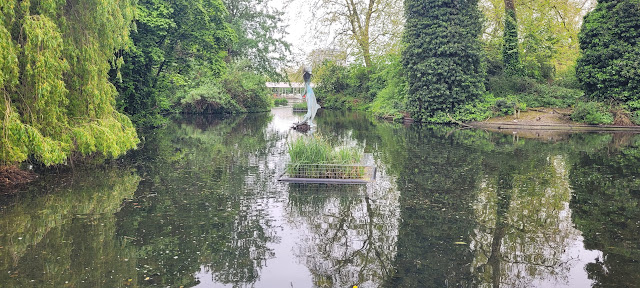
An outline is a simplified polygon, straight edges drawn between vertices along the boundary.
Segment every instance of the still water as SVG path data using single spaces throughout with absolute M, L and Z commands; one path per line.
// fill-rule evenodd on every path
M 360 146 L 370 155 L 378 170 L 376 182 L 358 186 L 299 185 L 277 182 L 288 160 L 286 142 L 301 135 L 288 128 L 303 115 L 294 115 L 289 108 L 277 108 L 268 114 L 177 119 L 163 128 L 144 133 L 144 142 L 138 150 L 108 165 L 46 174 L 12 196 L 0 196 L 0 287 L 353 287 L 575 287 L 640 287 L 640 136 L 623 134 L 581 134 L 544 136 L 544 140 L 443 126 L 406 126 L 375 121 L 360 113 L 323 111 L 316 118 L 316 132 L 337 145 Z

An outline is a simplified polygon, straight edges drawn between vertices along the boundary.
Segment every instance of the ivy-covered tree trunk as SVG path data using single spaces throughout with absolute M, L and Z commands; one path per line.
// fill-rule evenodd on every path
M 518 30 L 515 4 L 515 0 L 505 0 L 505 13 L 503 53 L 504 71 L 506 75 L 518 75 L 522 74 L 518 46 Z
M 593 100 L 606 101 L 614 101 L 627 104 L 631 110 L 640 110 L 640 0 L 600 0 L 594 10 L 585 16 L 583 25 L 579 37 L 580 47 L 582 54 L 577 62 L 576 75 L 584 87 L 587 95 Z
M 136 132 L 129 118 L 114 109 L 116 90 L 108 80 L 107 73 L 111 67 L 122 64 L 113 55 L 114 51 L 123 47 L 129 36 L 129 28 L 134 10 L 131 0 L 99 0 L 33 1 L 1 0 L 0 6 L 0 113 L 2 124 L 0 132 L 0 165 L 12 164 L 24 161 L 30 157 L 45 165 L 62 164 L 74 154 L 88 155 L 93 153 L 108 157 L 116 157 L 135 147 L 138 141 Z
M 441 122 L 447 118 L 446 114 L 454 112 L 458 106 L 473 102 L 479 98 L 484 91 L 484 65 L 482 64 L 481 49 L 479 38 L 482 28 L 477 0 L 435 0 L 431 1 L 413 0 L 406 0 L 405 6 L 406 27 L 404 37 L 406 48 L 403 54 L 403 61 L 409 85 L 407 108 L 417 122 Z

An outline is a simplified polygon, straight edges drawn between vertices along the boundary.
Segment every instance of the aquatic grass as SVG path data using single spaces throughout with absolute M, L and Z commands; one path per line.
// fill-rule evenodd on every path
M 293 106 L 293 110 L 296 111 L 307 111 L 308 107 L 306 102 L 302 102 L 298 103 L 295 103 Z
M 365 175 L 365 170 L 363 166 L 358 165 L 361 161 L 364 154 L 362 150 L 355 147 L 343 147 L 339 149 L 335 149 L 327 140 L 320 136 L 315 135 L 308 137 L 299 137 L 288 144 L 288 150 L 291 160 L 286 170 L 290 177 L 299 178 L 316 178 L 339 179 L 354 179 L 361 178 Z

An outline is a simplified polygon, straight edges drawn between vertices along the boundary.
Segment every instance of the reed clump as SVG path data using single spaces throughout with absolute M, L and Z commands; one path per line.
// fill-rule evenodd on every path
M 295 103 L 293 106 L 293 110 L 296 111 L 306 111 L 308 109 L 307 104 L 306 102 L 301 102 L 299 103 Z
M 287 168 L 287 173 L 290 177 L 297 178 L 339 179 L 360 179 L 364 177 L 365 171 L 365 167 L 360 165 L 364 152 L 356 147 L 343 147 L 336 149 L 325 139 L 320 136 L 314 135 L 309 137 L 300 137 L 296 139 L 288 144 L 288 150 L 291 160 Z

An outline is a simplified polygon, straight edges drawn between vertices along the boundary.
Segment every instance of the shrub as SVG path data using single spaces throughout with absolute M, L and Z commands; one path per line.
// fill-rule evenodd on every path
M 598 1 L 596 8 L 585 16 L 579 38 L 580 48 L 582 53 L 577 62 L 576 75 L 584 87 L 587 95 L 591 100 L 602 101 L 611 100 L 621 103 L 625 103 L 629 101 L 640 100 L 640 74 L 638 70 L 640 55 L 640 28 L 640 0 L 621 0 L 619 1 Z
M 266 79 L 262 76 L 251 71 L 251 67 L 249 61 L 240 61 L 233 65 L 222 79 L 221 83 L 228 95 L 248 112 L 259 112 L 268 111 L 271 106 L 271 94 L 266 85 Z
M 478 1 L 452 1 L 444 0 L 430 1 L 406 0 L 405 7 L 406 23 L 404 33 L 404 40 L 406 46 L 403 52 L 402 59 L 408 81 L 408 94 L 407 105 L 414 119 L 419 122 L 426 122 L 439 112 L 452 113 L 459 107 L 480 99 L 485 90 L 484 83 L 485 74 L 480 39 L 480 35 L 482 31 L 481 14 L 478 8 Z
M 246 112 L 246 110 L 235 101 L 222 89 L 218 83 L 206 83 L 201 86 L 188 92 L 185 98 L 181 99 L 182 109 L 182 113 L 205 114 L 222 114 L 231 113 Z
M 526 77 L 506 77 L 501 76 L 497 77 L 491 77 L 489 80 L 488 89 L 498 98 L 515 98 L 516 102 L 526 105 L 528 107 L 543 107 L 566 108 L 575 104 L 584 94 L 581 90 L 562 87 L 560 86 L 537 82 L 533 79 Z
M 196 87 L 179 96 L 182 99 L 179 101 L 182 107 L 182 112 L 187 113 L 221 114 L 224 113 L 239 113 L 268 111 L 271 107 L 272 101 L 269 90 L 266 86 L 266 81 L 264 77 L 250 71 L 247 61 L 239 61 L 230 67 L 227 73 L 220 79 L 205 79 L 199 82 Z
M 305 102 L 299 102 L 301 103 L 297 103 L 293 105 L 293 109 L 298 110 L 307 110 L 307 103 Z
M 636 111 L 632 113 L 631 121 L 636 125 L 640 125 L 640 110 L 638 111 Z
M 606 108 L 602 103 L 596 102 L 578 102 L 574 108 L 571 118 L 574 121 L 590 124 L 612 124 L 614 120 L 612 114 L 608 112 Z
M 288 105 L 288 100 L 284 98 L 278 98 L 274 100 L 274 105 L 277 106 L 284 106 Z
M 403 69 L 399 54 L 389 54 L 381 63 L 377 65 L 378 69 L 371 77 L 370 93 L 376 96 L 369 107 L 374 116 L 384 118 L 402 119 L 406 110 L 407 86 L 407 81 L 403 73 Z

